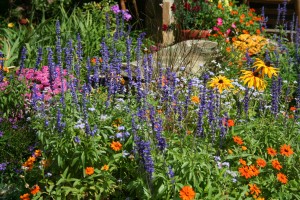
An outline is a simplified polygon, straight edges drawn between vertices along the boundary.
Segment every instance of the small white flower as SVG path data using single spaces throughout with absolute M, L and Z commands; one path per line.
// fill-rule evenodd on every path
M 88 110 L 93 112 L 93 111 L 97 110 L 93 107 L 89 108 L 88 109 Z

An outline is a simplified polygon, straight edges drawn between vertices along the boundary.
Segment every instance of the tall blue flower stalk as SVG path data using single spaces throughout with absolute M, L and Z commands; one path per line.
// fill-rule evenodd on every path
M 159 117 L 158 117 L 154 125 L 154 131 L 156 134 L 157 146 L 160 151 L 164 151 L 167 145 L 166 142 L 165 138 L 162 136 L 163 126 L 163 122 L 161 118 Z
M 46 49 L 48 50 L 48 61 L 49 77 L 49 81 L 51 90 L 53 90 L 54 81 L 56 76 L 55 66 L 54 64 L 53 57 L 53 53 L 51 48 Z
M 200 88 L 199 97 L 200 100 L 201 98 L 201 101 L 198 108 L 198 117 L 197 128 L 197 132 L 196 132 L 198 136 L 204 137 L 205 136 L 204 131 L 203 125 L 204 123 L 203 121 L 204 115 L 206 104 L 206 85 L 209 78 L 208 74 L 204 74 L 203 77 L 203 84 Z
M 216 118 L 215 117 L 215 113 L 214 115 L 215 109 L 215 98 L 214 91 L 212 90 L 209 91 L 209 96 L 207 105 L 208 115 L 208 119 L 210 130 L 210 132 L 212 136 L 212 137 L 214 141 L 215 133 L 215 123 L 214 123 Z
M 141 161 L 146 172 L 147 172 L 150 179 L 151 180 L 153 176 L 154 170 L 154 162 L 152 158 L 151 151 L 150 143 L 148 140 L 147 142 L 143 140 L 140 137 L 136 136 L 135 139 L 136 149 L 141 159 Z
M 296 98 L 296 107 L 297 109 L 295 115 L 295 119 L 299 119 L 299 115 L 300 101 L 300 73 L 298 73 L 297 78 L 297 85 L 296 96 L 295 100 Z
M 77 37 L 76 51 L 77 61 L 75 65 L 75 72 L 77 77 L 80 78 L 81 64 L 81 63 L 83 59 L 83 54 L 81 40 L 80 34 L 78 32 Z
M 38 48 L 37 60 L 36 58 L 35 68 L 33 69 L 38 70 L 39 67 L 42 61 L 42 59 L 43 51 L 41 47 Z
M 0 50 L 0 83 L 3 81 L 4 77 L 3 69 L 4 65 L 4 55 Z
M 61 40 L 61 36 L 60 23 L 58 19 L 56 22 L 56 49 L 57 65 L 60 67 L 62 67 L 62 58 L 61 53 L 62 55 Z
M 97 56 L 96 61 L 96 65 L 94 67 L 93 81 L 95 84 L 95 88 L 98 88 L 99 84 L 99 75 L 100 77 L 99 71 L 100 61 L 99 63 L 99 59 Z
M 20 75 L 25 67 L 25 62 L 26 58 L 27 50 L 25 46 L 23 46 L 21 52 L 21 57 L 20 66 L 19 75 Z
M 100 53 L 102 57 L 102 66 L 101 73 L 104 74 L 109 70 L 109 65 L 110 53 L 108 47 L 105 42 L 104 39 L 101 43 Z
M 91 86 L 92 82 L 91 75 L 91 68 L 90 57 L 88 57 L 86 63 L 86 76 L 87 84 L 86 86 L 89 92 L 91 91 Z
M 132 77 L 132 73 L 130 64 L 131 60 L 131 50 L 132 40 L 129 36 L 126 40 L 126 68 L 127 74 L 129 81 L 129 88 L 130 90 L 133 83 Z
M 91 135 L 91 131 L 90 126 L 88 120 L 88 113 L 87 106 L 88 102 L 87 95 L 89 94 L 89 90 L 87 85 L 85 83 L 82 88 L 82 105 L 83 119 L 85 126 L 85 132 L 87 135 Z
M 56 128 L 60 134 L 61 133 L 62 133 L 64 126 L 65 128 L 65 123 L 62 121 L 63 117 L 63 115 L 58 107 L 57 112 L 57 121 Z
M 245 91 L 244 99 L 243 100 L 244 105 L 243 109 L 244 107 L 244 112 L 246 116 L 247 119 L 248 115 L 249 103 L 250 98 L 249 95 L 249 88 L 247 87 Z
M 272 95 L 271 110 L 271 111 L 274 116 L 277 116 L 279 110 L 278 105 L 279 107 L 279 97 L 278 90 L 279 92 L 278 85 L 278 81 L 274 78 L 272 78 L 272 85 L 271 89 Z
M 72 40 L 69 40 L 67 44 L 67 48 L 66 46 L 64 53 L 65 53 L 65 61 L 67 73 L 67 77 L 69 77 L 70 74 L 72 69 L 73 63 L 73 45 Z M 78 73 L 79 75 L 79 72 Z

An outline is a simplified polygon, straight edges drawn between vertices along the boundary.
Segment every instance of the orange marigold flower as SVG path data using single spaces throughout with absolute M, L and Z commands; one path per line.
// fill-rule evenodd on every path
M 258 35 L 262 34 L 261 33 L 261 32 L 258 28 L 256 31 L 257 36 Z
M 223 10 L 224 10 L 223 5 L 222 7 L 222 3 L 218 3 L 218 7 L 217 5 L 218 9 Z
M 94 174 L 94 167 L 86 167 L 85 172 L 87 175 L 91 175 Z
M 120 151 L 122 147 L 122 144 L 121 143 L 117 141 L 118 142 L 113 141 L 110 146 L 114 151 Z
M 106 171 L 110 170 L 109 169 L 109 166 L 105 164 L 101 169 L 101 170 Z
M 244 34 L 248 34 L 250 33 L 246 30 L 242 30 L 242 31 Z
M 265 167 L 267 163 L 266 162 L 264 159 L 260 158 L 259 157 L 256 161 L 256 164 L 261 167 Z
M 296 111 L 297 110 L 295 106 L 291 106 L 293 107 L 290 107 L 290 111 Z
M 267 153 L 272 156 L 275 156 L 277 153 L 278 152 L 274 149 L 270 147 L 268 148 L 267 149 Z
M 200 98 L 197 96 L 192 96 L 191 98 L 191 102 L 198 104 L 200 103 Z
M 273 168 L 274 168 L 278 170 L 279 170 L 283 167 L 282 166 L 278 160 L 272 160 L 272 164 Z
M 251 176 L 258 176 L 260 172 L 259 169 L 255 168 L 257 167 L 253 165 L 251 165 L 250 164 L 249 169 L 251 172 Z
M 243 144 L 243 140 L 238 136 L 233 136 L 233 139 L 236 144 L 241 145 Z
M 261 194 L 261 190 L 258 188 L 256 184 L 249 184 L 250 193 L 253 194 L 257 195 Z
M 245 146 L 243 146 L 241 147 L 243 151 L 247 150 L 247 147 Z
M 30 200 L 30 194 L 28 193 L 26 193 L 22 195 L 21 194 L 20 199 L 23 200 Z
M 39 157 L 43 154 L 41 154 L 41 150 L 35 150 L 34 154 L 36 158 L 37 157 Z
M 187 130 L 186 133 L 188 135 L 189 135 L 193 132 L 191 130 Z
M 244 166 L 242 167 L 241 167 L 238 169 L 241 176 L 245 177 L 247 179 L 252 177 L 252 173 L 248 166 Z
M 40 191 L 40 187 L 38 185 L 34 185 L 31 189 L 31 194 L 35 195 L 36 194 Z
M 229 52 L 227 53 L 231 52 L 231 47 L 226 47 L 226 52 Z
M 194 199 L 195 195 L 195 193 L 192 187 L 188 186 L 185 186 L 180 190 L 179 195 L 180 193 L 180 198 L 183 200 L 190 200 Z
M 246 161 L 241 158 L 239 160 L 240 164 L 245 165 L 243 166 L 247 165 Z
M 277 180 L 284 184 L 285 184 L 289 181 L 288 180 L 287 176 L 282 173 L 278 173 L 277 176 Z
M 235 125 L 234 122 L 234 120 L 230 119 L 228 119 L 227 123 L 228 127 L 231 127 Z
M 285 144 L 281 146 L 280 149 L 280 153 L 281 155 L 289 157 L 290 156 L 294 153 L 290 146 L 291 145 L 287 145 Z

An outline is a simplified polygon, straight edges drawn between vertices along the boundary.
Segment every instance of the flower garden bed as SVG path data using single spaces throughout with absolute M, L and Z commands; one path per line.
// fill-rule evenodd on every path
M 299 68 L 299 29 L 292 39 L 286 37 L 284 29 L 278 35 L 269 35 L 260 27 L 260 32 L 250 26 L 243 31 L 237 29 L 238 25 L 226 24 L 226 18 L 215 17 L 216 29 L 208 39 L 218 42 L 218 51 L 207 59 L 200 73 L 185 73 L 185 67 L 164 66 L 158 55 L 155 60 L 144 33 L 131 33 L 126 21 L 130 18 L 128 13 L 111 4 L 92 4 L 93 8 L 103 9 L 101 17 L 107 20 L 97 32 L 84 32 L 92 23 L 94 15 L 89 15 L 89 6 L 81 13 L 84 19 L 91 18 L 81 24 L 77 21 L 80 31 L 73 37 L 69 32 L 74 26 L 71 20 L 79 16 L 80 10 L 68 20 L 49 21 L 49 36 L 40 41 L 35 37 L 20 47 L 19 64 L 11 53 L 19 51 L 8 47 L 9 39 L 4 42 L 0 51 L 0 111 L 1 115 L 0 134 L 0 198 L 9 199 L 162 199 L 300 199 L 299 142 L 300 73 Z M 22 33 L 29 31 L 11 27 L 0 30 L 7 30 L 3 37 L 15 36 L 21 41 Z M 241 13 L 232 12 L 240 21 L 251 20 Z M 28 44 L 43 44 L 44 40 L 50 43 L 35 50 Z M 96 51 L 89 46 L 99 41 L 100 49 Z M 263 20 L 255 23 L 255 27 L 265 24 Z M 228 7 L 217 4 L 217 8 L 221 10 Z M 99 79 L 105 77 L 105 81 L 100 86 Z M 136 61 L 135 68 L 131 68 L 132 61 Z M 248 14 L 255 16 L 252 9 Z

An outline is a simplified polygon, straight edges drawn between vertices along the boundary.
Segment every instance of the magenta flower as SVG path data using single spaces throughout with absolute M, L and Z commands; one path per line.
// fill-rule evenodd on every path
M 226 31 L 226 35 L 229 35 L 231 31 L 232 30 L 228 29 Z
M 232 28 L 236 28 L 236 26 L 233 22 L 231 26 Z
M 115 13 L 116 14 L 117 14 L 121 11 L 118 4 L 115 4 L 117 5 L 113 5 L 111 8 L 111 11 Z
M 219 31 L 220 29 L 218 27 L 214 26 L 213 29 L 215 31 Z
M 217 18 L 217 26 L 222 26 L 223 22 L 222 18 Z

